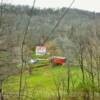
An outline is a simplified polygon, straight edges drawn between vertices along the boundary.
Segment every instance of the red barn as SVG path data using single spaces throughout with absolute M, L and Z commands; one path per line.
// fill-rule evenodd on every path
M 66 59 L 65 57 L 57 57 L 55 56 L 50 59 L 50 60 L 52 64 L 59 65 L 63 65 L 65 63 Z

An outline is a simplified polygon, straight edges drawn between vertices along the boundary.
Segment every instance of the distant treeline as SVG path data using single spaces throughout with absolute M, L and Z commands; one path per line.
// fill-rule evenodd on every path
M 31 7 L 30 6 L 20 5 L 15 6 L 17 5 L 8 4 L 4 4 L 1 6 L 0 4 L 0 10 L 2 8 L 5 13 L 14 13 L 18 14 L 19 13 L 23 13 L 30 14 Z M 34 8 L 33 13 L 33 15 L 37 15 L 46 14 L 59 14 L 64 12 L 67 8 L 63 7 L 63 8 L 56 9 L 52 8 L 46 8 L 42 9 L 38 8 Z M 77 9 L 72 8 L 71 7 L 70 12 L 77 12 L 81 14 L 89 15 L 90 13 L 90 15 L 95 12 L 84 11 Z M 100 13 L 96 13 L 99 15 L 100 15 Z

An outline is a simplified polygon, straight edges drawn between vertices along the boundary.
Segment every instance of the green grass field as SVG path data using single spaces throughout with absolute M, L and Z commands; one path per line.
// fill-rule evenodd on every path
M 25 94 L 29 93 L 31 96 L 35 98 L 35 95 L 37 99 L 35 100 L 40 100 L 40 98 L 44 100 L 44 98 L 48 98 L 52 96 L 50 95 L 55 95 L 57 91 L 56 87 L 57 83 L 59 87 L 59 84 L 58 83 L 62 82 L 62 80 L 66 82 L 66 84 L 63 85 L 67 85 L 67 71 L 67 67 L 63 66 L 56 67 L 46 66 L 42 68 L 37 68 L 33 69 L 32 75 L 29 74 L 28 71 L 25 71 L 23 75 L 23 92 L 25 89 L 25 91 L 24 95 Z M 16 93 L 14 94 L 18 93 L 19 85 L 19 75 L 18 75 L 10 77 L 6 80 L 3 86 L 4 93 Z M 76 68 L 70 68 L 71 72 L 71 80 L 73 80 L 75 87 L 73 88 L 76 88 L 79 82 L 80 84 L 81 80 L 81 74 L 80 69 L 75 67 Z M 71 90 L 72 88 L 72 82 L 71 84 Z M 34 92 L 36 93 L 33 93 Z
M 23 74 L 23 80 L 22 85 L 23 83 L 22 92 L 24 96 L 23 97 L 24 99 L 22 100 L 49 100 L 53 99 L 51 100 L 57 100 L 54 98 L 57 98 L 58 93 L 58 89 L 59 87 L 61 96 L 67 95 L 67 89 L 68 85 L 67 87 L 68 80 L 67 82 L 68 76 L 67 74 L 68 68 L 67 66 L 57 66 L 53 67 L 49 66 L 44 66 L 46 67 L 34 68 L 33 68 L 31 76 L 28 71 L 29 70 L 25 70 Z M 74 93 L 79 92 L 83 89 L 82 86 L 82 76 L 81 71 L 79 67 L 70 67 L 70 91 L 71 93 L 76 92 Z M 15 75 L 17 76 L 12 76 L 7 79 L 3 85 L 3 92 L 6 94 L 10 93 L 13 94 L 18 94 L 19 86 L 19 75 Z M 90 84 L 89 81 L 91 80 L 86 80 L 87 84 L 86 83 L 85 89 L 89 88 Z M 16 97 L 12 99 L 12 100 L 16 100 Z M 87 76 L 86 74 L 85 76 Z M 66 100 L 65 98 L 64 100 Z

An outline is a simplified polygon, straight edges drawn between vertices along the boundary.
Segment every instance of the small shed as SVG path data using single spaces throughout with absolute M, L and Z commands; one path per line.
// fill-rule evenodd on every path
M 59 65 L 63 65 L 65 63 L 66 59 L 67 58 L 63 57 L 53 56 L 53 58 L 52 56 L 50 60 L 52 64 Z

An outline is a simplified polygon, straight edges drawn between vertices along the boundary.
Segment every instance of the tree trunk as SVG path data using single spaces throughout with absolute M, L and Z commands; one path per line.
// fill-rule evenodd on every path
M 0 100 L 4 100 L 2 89 L 2 80 L 0 83 Z

